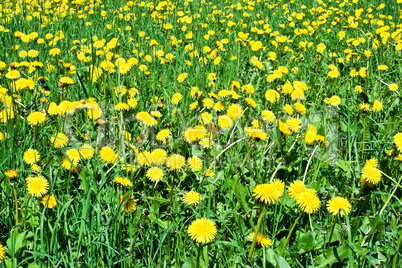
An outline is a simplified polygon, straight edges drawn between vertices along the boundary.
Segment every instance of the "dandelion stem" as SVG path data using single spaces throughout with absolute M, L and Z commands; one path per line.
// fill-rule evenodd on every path
M 386 202 L 380 211 L 379 215 L 381 216 L 384 210 L 387 206 L 391 199 L 394 195 L 396 191 L 402 180 L 402 175 L 399 179 L 398 183 L 397 184 L 390 195 Z
M 292 233 L 296 225 L 301 217 L 303 213 L 302 211 L 301 211 L 298 217 L 295 221 L 289 232 L 284 245 L 283 245 L 282 249 L 280 253 L 280 256 L 282 256 L 289 241 Z
M 331 242 L 332 237 L 336 222 L 335 218 L 333 221 L 333 223 L 330 234 L 329 239 L 327 243 L 330 244 Z M 324 241 L 324 251 L 326 248 L 326 244 Z
M 366 116 L 364 116 L 363 125 L 363 131 L 362 142 L 361 147 L 362 155 L 364 155 L 363 152 L 365 139 L 366 125 Z
M 31 198 L 31 195 L 29 195 L 26 203 L 25 206 L 24 221 L 23 219 L 24 232 L 26 229 L 26 223 L 27 213 L 29 202 Z
M 196 268 L 200 267 L 199 266 L 199 262 L 201 253 L 202 244 L 200 243 L 198 247 L 197 259 L 196 264 Z
M 13 187 L 14 189 L 15 208 L 15 224 L 16 226 L 15 231 L 17 234 L 18 230 L 18 200 L 16 188 L 16 184 L 15 183 Z
M 171 188 L 170 197 L 170 202 L 172 206 L 173 203 L 173 193 L 175 182 L 176 174 L 176 170 L 173 175 L 173 179 Z
M 254 250 L 256 244 L 257 236 L 258 235 L 262 220 L 265 209 L 265 204 L 262 204 L 262 206 L 260 210 L 260 214 L 258 220 L 254 235 L 251 247 L 250 246 L 249 256 L 250 260 L 253 256 Z

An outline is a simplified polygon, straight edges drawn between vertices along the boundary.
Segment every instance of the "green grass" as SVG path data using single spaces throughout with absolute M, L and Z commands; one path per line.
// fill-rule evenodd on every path
M 0 71 L 0 111 L 0 132 L 4 134 L 0 144 L 0 243 L 5 249 L 5 256 L 0 255 L 1 267 L 196 267 L 198 257 L 200 267 L 399 267 L 401 263 L 401 149 L 394 137 L 402 131 L 401 88 L 401 48 L 402 40 L 400 3 L 388 0 L 382 9 L 377 1 L 351 1 L 342 4 L 332 1 L 213 1 L 90 1 L 5 1 L 1 3 L 0 59 L 5 65 Z M 179 154 L 187 159 L 197 155 L 203 162 L 202 170 L 193 172 L 188 165 L 176 172 L 163 165 L 164 178 L 156 184 L 146 177 L 149 167 L 138 163 L 139 153 L 162 147 L 168 155 Z M 253 195 L 254 187 L 278 178 L 285 183 L 285 190 L 277 203 L 266 205 L 258 231 L 272 239 L 272 246 L 265 248 L 257 243 L 250 259 L 249 253 L 252 242 L 246 237 L 256 229 L 261 206 Z M 287 187 L 296 180 L 303 180 L 308 188 L 316 190 L 322 205 L 314 214 L 302 213 L 297 203 L 291 198 Z M 216 238 L 201 247 L 188 236 L 188 228 L 193 221 L 203 217 L 213 220 L 217 228 Z M 30 196 L 25 178 L 39 174 L 49 181 L 48 193 L 56 196 L 57 206 L 51 209 L 42 205 L 40 197 Z M 376 157 L 382 176 L 376 187 L 362 187 L 361 180 L 365 162 Z M 286 122 L 288 118 L 300 118 L 301 128 L 287 136 L 279 127 L 279 122 L 267 123 L 261 114 L 263 110 L 271 110 L 277 119 Z M 347 217 L 332 216 L 325 207 L 334 196 L 343 196 L 353 205 Z M 190 143 L 184 138 L 185 130 L 203 125 L 214 141 L 204 148 L 198 142 Z M 232 103 L 241 105 L 244 113 L 227 131 L 219 127 L 218 120 Z M 62 165 L 74 164 L 67 150 L 81 148 L 84 143 L 93 145 L 94 157 L 85 160 L 82 155 L 75 168 L 67 169 Z M 115 110 L 116 104 L 129 101 L 128 94 L 114 93 L 121 86 L 138 89 L 136 107 L 123 111 Z M 281 91 L 286 81 L 306 83 L 307 87 L 302 100 L 292 100 L 292 96 Z M 75 110 L 63 115 L 51 115 L 48 108 L 51 102 L 58 104 L 64 101 L 77 102 Z M 8 71 L 19 70 L 21 77 L 34 80 L 34 88 L 17 90 L 13 79 L 7 78 Z M 313 124 L 328 143 L 328 148 L 316 141 L 312 146 L 306 145 L 305 138 L 309 124 Z M 85 104 L 93 97 L 102 111 L 103 123 L 90 118 L 87 106 L 78 106 L 79 101 Z M 23 153 L 32 147 L 40 153 L 39 172 L 23 160 Z M 138 112 L 162 113 L 156 126 L 149 127 L 136 118 Z M 257 119 L 269 139 L 256 141 L 247 135 L 246 128 L 254 128 Z M 223 89 L 231 90 L 233 81 L 254 87 L 254 94 L 235 88 L 235 96 L 222 97 Z M 105 163 L 99 153 L 103 146 L 110 146 L 120 158 L 114 163 Z M 138 205 L 132 213 L 122 211 L 126 203 L 120 203 L 120 195 L 132 194 Z M 197 191 L 203 199 L 196 205 L 187 205 L 182 200 L 183 194 L 191 190 Z M 34 111 L 46 111 L 46 121 L 33 127 L 26 118 Z M 65 148 L 55 148 L 49 140 L 60 132 L 67 134 L 69 141 Z M 294 106 L 295 101 L 305 106 L 307 114 L 287 114 L 282 108 L 287 104 Z M 202 104 L 205 97 L 224 102 L 227 108 L 219 112 Z M 127 73 L 119 70 L 118 57 L 138 60 Z M 358 107 L 362 103 L 373 105 L 376 100 L 382 103 L 382 110 L 364 112 Z M 155 137 L 161 129 L 169 129 L 173 136 L 166 145 Z M 277 89 L 281 98 L 272 104 L 264 97 L 268 89 Z M 266 77 L 283 66 L 289 71 L 270 83 Z M 118 176 L 129 178 L 133 186 L 121 187 L 112 180 Z M 342 100 L 339 106 L 332 106 L 323 101 L 336 95 Z M 367 67 L 368 76 L 352 76 L 349 72 Z M 38 57 L 20 57 L 21 51 L 38 50 Z M 90 65 L 104 70 L 97 80 L 89 70 Z M 101 66 L 108 57 L 115 66 L 114 73 Z M 341 76 L 334 78 L 328 76 L 331 64 L 336 66 Z M 261 41 L 264 48 L 253 52 L 249 41 Z M 60 77 L 72 77 L 74 85 L 59 85 Z M 171 97 L 179 91 L 183 96 L 178 105 L 172 104 Z M 4 173 L 12 169 L 18 170 L 18 178 L 11 180 Z M 35 61 L 44 64 L 34 70 L 22 65 Z M 18 33 L 39 35 L 25 43 Z M 211 123 L 199 121 L 203 112 L 211 113 Z M 105 52 L 95 48 L 95 42 L 104 39 Z M 263 64 L 261 70 L 252 64 L 253 55 Z M 50 56 L 49 52 L 54 46 L 61 50 L 60 55 Z M 202 93 L 197 100 L 191 93 L 195 86 Z M 176 80 L 181 72 L 189 75 L 182 83 Z M 315 48 L 323 42 L 327 48 L 320 54 Z M 123 163 L 133 164 L 137 170 L 127 171 Z M 255 99 L 256 107 L 249 106 L 245 98 Z M 10 113 L 6 106 L 13 108 L 14 118 L 4 119 Z M 350 24 L 351 16 L 360 24 L 355 28 Z M 390 91 L 389 84 L 398 84 L 398 91 Z M 118 40 L 117 46 L 107 45 L 114 37 Z M 276 53 L 276 60 L 268 60 L 270 51 Z M 216 73 L 216 81 L 207 80 L 210 73 Z M 307 41 L 312 43 L 304 49 L 299 43 Z M 88 61 L 80 59 L 80 53 L 85 51 Z M 345 39 L 337 37 L 340 30 L 345 32 Z M 378 66 L 386 64 L 389 70 L 379 70 Z M 65 68 L 64 63 L 71 63 L 75 68 Z M 220 64 L 214 64 L 215 57 L 221 57 Z M 356 92 L 355 86 L 362 86 L 363 92 Z M 191 109 L 191 104 L 198 100 L 198 107 Z M 250 34 L 244 41 L 240 32 Z M 360 38 L 365 40 L 357 45 L 352 43 Z M 364 56 L 366 49 L 371 51 L 371 57 Z M 146 64 L 148 73 L 138 68 Z M 169 22 L 173 29 L 163 28 Z M 133 138 L 127 140 L 124 130 Z M 209 168 L 213 176 L 205 176 Z M 281 35 L 288 39 L 280 43 Z M 295 29 L 305 30 L 297 35 Z M 167 61 L 169 52 L 174 57 Z

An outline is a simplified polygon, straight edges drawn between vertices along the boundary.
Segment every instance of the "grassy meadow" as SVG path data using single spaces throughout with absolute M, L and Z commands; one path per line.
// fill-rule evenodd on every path
M 402 70 L 402 0 L 315 0 L 309 1 L 287 0 L 166 1 L 132 0 L 2 0 L 0 7 L 0 267 L 388 267 L 402 267 L 402 110 L 401 106 Z

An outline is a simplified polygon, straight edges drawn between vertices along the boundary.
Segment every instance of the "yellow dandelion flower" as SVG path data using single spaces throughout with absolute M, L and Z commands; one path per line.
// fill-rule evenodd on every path
M 305 186 L 304 182 L 303 182 L 300 180 L 296 180 L 291 183 L 288 188 L 288 194 L 292 199 L 297 200 L 300 194 L 306 189 Z
M 278 122 L 279 126 L 279 130 L 285 135 L 290 135 L 292 134 L 292 130 L 290 129 L 289 125 L 284 122 L 280 120 Z
M 198 243 L 207 243 L 211 241 L 215 238 L 217 233 L 217 229 L 214 223 L 210 220 L 205 218 L 201 218 L 196 220 L 191 223 L 188 229 L 188 233 L 191 239 L 197 242 Z
M 301 120 L 298 118 L 288 118 L 286 122 L 286 123 L 289 127 L 293 133 L 298 132 L 301 128 Z
M 64 148 L 67 144 L 69 141 L 68 137 L 63 133 L 58 133 L 54 136 L 50 137 L 50 141 L 55 148 Z
M 255 141 L 259 141 L 261 140 L 266 141 L 268 138 L 267 134 L 262 130 L 261 129 L 253 128 L 245 128 L 245 132 L 246 132 L 249 138 Z
M 180 93 L 176 93 L 172 96 L 171 101 L 173 105 L 178 105 L 179 103 L 182 99 L 182 94 Z
M 26 180 L 28 192 L 31 196 L 40 197 L 46 194 L 49 188 L 49 184 L 47 180 L 43 176 L 39 175 L 38 176 L 25 178 L 27 179 Z
M 11 169 L 13 170 L 8 170 L 5 172 L 5 176 L 10 180 L 12 180 L 18 177 L 18 171 L 15 169 Z
M 382 101 L 376 100 L 375 100 L 373 104 L 372 109 L 374 112 L 378 112 L 382 110 L 383 106 L 384 105 L 380 102 Z
M 390 84 L 389 85 L 389 90 L 393 92 L 394 92 L 398 90 L 398 85 L 394 83 Z
M 271 103 L 275 103 L 278 99 L 279 101 L 280 96 L 278 92 L 275 90 L 274 90 L 271 89 L 266 91 L 265 96 L 266 100 L 270 102 Z
M 40 158 L 40 155 L 38 151 L 34 149 L 30 148 L 32 149 L 29 149 L 24 152 L 23 159 L 26 163 L 30 165 L 34 164 L 38 162 Z
M 268 110 L 263 110 L 261 113 L 262 116 L 264 121 L 268 122 L 269 123 L 274 123 L 276 119 L 276 117 L 274 113 L 272 111 Z
M 0 262 L 2 262 L 2 261 L 5 257 L 6 256 L 5 253 L 6 253 L 3 245 L 1 243 L 0 245 Z
M 182 73 L 178 75 L 177 80 L 179 83 L 185 82 L 183 81 L 188 77 L 188 73 Z
M 43 205 L 43 206 L 48 208 L 51 209 L 55 208 L 57 206 L 57 202 L 55 197 L 54 195 L 50 195 L 50 197 L 47 193 L 46 195 L 42 197 L 41 202 Z
M 167 152 L 165 150 L 161 149 L 156 149 L 152 151 L 151 155 L 152 163 L 154 163 L 156 165 L 164 165 L 166 161 L 167 157 Z
M 201 170 L 203 166 L 203 162 L 202 161 L 199 157 L 195 156 L 192 157 L 188 159 L 188 164 L 190 167 L 190 168 L 193 172 L 197 172 Z
M 130 109 L 130 106 L 126 103 L 123 102 L 116 104 L 115 109 L 118 111 L 126 111 Z
M 273 182 L 264 184 L 260 184 L 255 187 L 253 191 L 253 195 L 256 199 L 258 201 L 267 204 L 274 204 L 279 202 L 281 197 L 283 196 L 284 187 L 284 183 L 282 181 L 278 180 L 274 180 Z
M 162 169 L 158 167 L 151 167 L 146 173 L 147 178 L 153 182 L 156 182 L 154 183 L 161 181 L 163 178 L 164 174 Z
M 75 149 L 70 149 L 66 151 L 66 154 L 71 161 L 77 163 L 80 161 L 80 155 L 79 150 Z
M 218 123 L 219 127 L 223 129 L 224 130 L 230 129 L 232 127 L 233 123 L 233 121 L 230 116 L 227 115 L 223 115 L 218 118 Z
M 399 152 L 402 152 L 402 133 L 397 133 L 396 135 L 395 133 L 394 139 L 394 143 L 396 147 Z
M 182 201 L 188 205 L 197 205 L 202 199 L 201 195 L 197 192 L 193 191 L 190 191 L 185 193 L 182 199 Z
M 94 156 L 94 148 L 89 144 L 83 144 L 79 149 L 79 151 L 82 156 L 85 160 L 89 160 L 90 159 Z
M 163 129 L 161 130 L 157 133 L 156 138 L 158 141 L 163 143 L 164 144 L 169 141 L 172 136 L 172 134 L 170 130 L 168 129 Z
M 231 117 L 234 120 L 240 119 L 243 115 L 243 111 L 242 107 L 238 104 L 232 104 L 228 107 L 227 111 L 227 115 Z
M 137 207 L 137 202 L 132 194 L 128 194 L 126 195 L 121 195 L 120 198 L 120 205 L 122 205 L 122 210 L 125 212 L 129 212 L 131 213 L 135 211 Z
M 120 184 L 121 186 L 128 187 L 132 187 L 133 185 L 131 181 L 127 178 L 126 177 L 122 177 L 118 176 L 113 179 L 114 182 Z
M 380 171 L 380 170 L 373 166 L 365 166 L 362 171 L 362 174 L 361 181 L 363 185 L 366 185 L 370 187 L 374 187 L 376 185 L 381 181 L 382 175 Z
M 63 85 L 70 85 L 75 84 L 75 80 L 69 77 L 62 77 L 59 79 L 59 83 Z
M 101 160 L 106 163 L 114 164 L 116 161 L 118 157 L 118 154 L 115 153 L 113 149 L 107 146 L 103 147 L 102 147 L 99 153 Z
M 168 158 L 166 164 L 168 168 L 172 171 L 174 171 L 181 170 L 185 165 L 186 160 L 185 157 L 178 154 L 174 154 L 169 157 Z
M 71 161 L 71 159 L 66 158 L 68 157 L 63 156 L 62 159 L 61 165 L 67 170 L 72 171 L 70 172 L 75 172 L 76 169 L 77 171 L 78 166 L 78 162 L 76 161 Z
M 324 101 L 325 103 L 330 104 L 330 105 L 335 107 L 340 105 L 341 101 L 340 97 L 336 95 L 335 95 L 330 98 L 325 98 Z
M 316 213 L 319 209 L 321 205 L 321 202 L 315 191 L 312 191 L 308 189 L 306 189 L 306 190 L 300 193 L 296 201 L 298 204 L 300 209 L 304 212 L 309 214 Z
M 265 248 L 268 247 L 272 246 L 273 244 L 272 240 L 266 235 L 262 234 L 263 233 L 258 233 L 257 236 L 256 240 L 257 244 L 258 244 Z M 254 240 L 255 232 L 252 232 L 248 237 L 252 242 L 253 238 Z
M 8 74 L 5 75 L 7 79 L 14 80 L 18 79 L 18 77 L 19 79 L 21 75 L 19 71 L 17 70 L 12 70 L 6 73 Z
M 344 211 L 342 210 L 345 210 L 346 214 L 349 214 L 352 208 L 350 202 L 345 198 L 338 196 L 333 198 L 328 202 L 327 207 L 328 211 L 334 216 L 338 215 L 339 214 L 342 218 L 344 215 Z
M 39 124 L 41 124 L 46 120 L 46 116 L 41 112 L 32 112 L 27 118 L 28 123 L 33 126 L 35 126 Z

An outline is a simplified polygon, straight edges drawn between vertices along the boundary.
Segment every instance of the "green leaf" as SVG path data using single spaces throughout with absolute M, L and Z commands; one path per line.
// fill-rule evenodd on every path
M 232 188 L 232 193 L 233 195 L 233 192 L 237 199 L 240 203 L 245 212 L 250 212 L 251 210 L 246 199 L 247 196 L 249 196 L 249 194 L 246 187 L 241 184 L 240 180 L 240 176 L 241 175 L 237 174 L 236 175 L 230 178 L 229 181 L 230 185 Z
M 14 253 L 18 252 L 19 250 L 27 244 L 27 239 L 33 236 L 31 232 L 29 235 L 26 235 L 26 232 L 22 232 L 22 233 L 11 234 L 11 236 L 7 241 L 7 246 L 9 250 L 14 250 Z
M 339 247 L 333 247 L 327 250 L 324 253 L 317 257 L 317 264 L 319 264 L 318 268 L 319 267 L 325 267 L 330 266 L 335 263 L 341 262 L 347 258 L 348 254 L 348 247 L 347 245 L 343 245 Z
M 314 247 L 315 242 L 315 238 L 316 234 L 312 232 L 307 232 L 307 233 L 300 237 L 297 241 L 296 247 L 296 251 L 300 254 L 307 252 L 313 249 Z
M 284 258 L 276 254 L 275 253 L 270 247 L 267 251 L 267 257 L 266 255 L 267 264 L 271 264 L 272 267 L 279 268 L 290 268 L 290 266 Z

